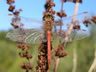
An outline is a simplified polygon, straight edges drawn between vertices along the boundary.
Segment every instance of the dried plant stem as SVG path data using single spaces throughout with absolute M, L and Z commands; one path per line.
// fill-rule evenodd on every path
M 77 66 L 77 51 L 75 46 L 73 49 L 73 67 L 72 72 L 76 72 Z
M 64 40 L 64 43 L 62 45 L 65 47 L 68 41 L 68 39 L 72 31 L 74 25 L 75 19 L 76 21 L 76 17 L 78 10 L 79 4 L 79 0 L 77 0 L 75 7 L 74 13 L 73 16 L 72 23 L 69 28 L 67 34 L 67 35 Z M 56 63 L 56 68 L 53 69 L 57 69 L 58 65 L 60 61 L 60 58 L 57 58 Z
M 78 13 L 79 1 L 78 3 L 79 0 L 76 2 L 74 13 L 73 16 L 72 23 L 69 28 L 67 34 L 67 35 L 64 40 L 64 44 L 63 42 L 64 47 L 65 47 L 68 41 L 68 39 L 72 31 L 74 24 L 74 23 L 76 19 L 77 11 Z
M 88 72 L 94 72 L 92 71 L 96 72 L 94 71 L 96 68 L 96 44 L 95 46 L 95 50 L 94 57 L 95 55 L 94 60 Z
M 62 0 L 61 9 L 61 13 L 63 13 L 63 4 L 64 4 L 63 0 Z M 62 23 L 60 26 L 60 34 L 61 36 L 62 27 Z M 61 18 L 61 24 L 62 22 L 62 16 Z
M 60 30 L 60 36 L 62 32 L 62 26 L 63 22 L 62 24 L 62 19 L 61 17 L 61 21 Z
M 57 58 L 55 64 L 55 66 L 53 72 L 57 72 L 57 70 L 60 60 L 60 58 Z
M 49 70 L 46 71 L 49 72 Z

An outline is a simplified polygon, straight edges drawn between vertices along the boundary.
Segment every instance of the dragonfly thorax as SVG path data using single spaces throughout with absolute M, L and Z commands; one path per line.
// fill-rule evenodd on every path
M 43 17 L 44 25 L 43 27 L 45 31 L 51 31 L 52 30 L 54 18 L 52 14 L 50 13 L 45 13 Z

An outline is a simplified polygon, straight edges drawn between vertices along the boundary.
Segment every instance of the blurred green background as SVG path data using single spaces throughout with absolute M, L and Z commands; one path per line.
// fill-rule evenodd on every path
M 57 72 L 72 72 L 73 66 L 73 49 L 75 49 L 77 54 L 76 53 L 77 57 L 77 67 L 76 72 L 88 72 L 89 69 L 92 64 L 92 63 L 94 59 L 94 53 L 96 46 L 96 39 L 93 39 L 93 36 L 91 36 L 82 40 L 76 41 L 75 41 L 69 44 L 68 45 L 66 49 L 66 51 L 68 54 L 69 55 L 65 57 L 60 60 L 60 62 Z M 20 52 L 20 50 L 16 48 L 16 43 L 11 41 L 6 38 L 6 33 L 8 32 L 0 32 L 0 72 L 23 72 L 21 68 L 20 67 L 21 63 L 27 59 L 23 59 L 19 57 L 18 52 Z M 33 60 L 32 58 L 31 63 L 32 63 L 34 68 L 33 70 L 35 70 L 35 69 L 37 58 L 38 52 L 37 54 L 38 50 L 38 46 L 40 45 L 34 45 L 36 44 L 32 45 L 31 44 L 30 54 L 31 52 L 33 56 Z M 53 63 L 50 70 L 50 72 L 54 71 L 53 70 Z M 56 45 L 56 42 L 53 44 Z

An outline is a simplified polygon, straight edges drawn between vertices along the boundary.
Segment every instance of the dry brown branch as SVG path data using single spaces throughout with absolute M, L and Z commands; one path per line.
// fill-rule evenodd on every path
M 72 23 L 69 28 L 66 36 L 64 40 L 63 47 L 64 45 L 64 49 L 68 41 L 68 39 L 72 31 L 74 25 L 75 19 L 76 21 L 76 17 L 78 10 L 79 4 L 79 0 L 77 0 L 76 3 L 74 12 L 73 16 Z M 55 61 L 57 62 L 59 62 L 55 64 L 57 64 L 56 67 L 56 71 L 57 69 L 57 68 L 60 61 L 60 58 L 59 58 Z
M 55 64 L 55 66 L 53 72 L 57 72 L 57 70 L 60 60 L 59 62 L 60 58 L 57 58 Z
M 76 48 L 77 47 L 73 48 L 73 67 L 72 72 L 76 72 L 77 66 L 77 52 Z
M 96 46 L 95 44 L 95 49 L 94 56 L 94 60 L 88 72 L 93 72 L 94 70 L 95 68 L 96 70 Z
M 65 47 L 68 41 L 68 39 L 72 31 L 76 18 L 76 16 L 78 11 L 79 3 L 78 1 L 80 0 L 77 0 L 75 7 L 74 13 L 73 16 L 72 23 L 69 28 L 66 36 L 64 40 L 64 44 L 63 42 L 64 47 Z

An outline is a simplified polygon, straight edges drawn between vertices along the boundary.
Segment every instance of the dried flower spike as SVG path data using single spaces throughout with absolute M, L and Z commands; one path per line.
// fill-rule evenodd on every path
M 80 30 L 80 25 L 77 25 L 73 26 L 73 29 L 78 30 Z
M 25 70 L 32 70 L 32 64 L 30 63 L 22 63 L 21 68 Z
M 21 12 L 24 10 L 20 9 L 18 10 Z
M 19 26 L 14 24 L 10 24 L 16 29 L 20 27 Z
M 55 56 L 60 57 L 60 58 L 68 55 L 65 51 L 64 53 L 64 49 L 61 43 L 61 42 L 60 40 L 57 50 L 55 52 Z
M 62 17 L 66 17 L 68 15 L 66 13 L 62 12 L 57 12 L 56 15 L 62 18 Z
M 96 16 L 93 16 L 91 20 L 92 21 L 96 24 Z
M 17 16 L 21 13 L 19 11 L 17 11 L 13 12 L 13 14 Z
M 13 11 L 15 8 L 15 6 L 11 5 L 10 4 L 8 11 L 13 12 Z
M 91 21 L 89 20 L 85 20 L 84 19 L 83 24 L 91 24 Z
M 30 46 L 26 44 L 17 44 L 17 47 L 25 51 L 29 50 Z
M 63 2 L 71 2 L 76 3 L 77 0 L 63 0 Z M 80 3 L 82 3 L 82 0 L 77 1 Z

